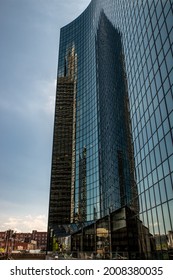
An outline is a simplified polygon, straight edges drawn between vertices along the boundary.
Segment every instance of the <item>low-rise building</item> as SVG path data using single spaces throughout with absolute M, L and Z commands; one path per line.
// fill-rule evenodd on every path
M 0 232 L 0 249 L 2 252 L 6 252 L 8 253 L 15 250 L 35 250 L 37 249 L 42 250 L 46 250 L 47 242 L 47 232 L 40 232 L 36 230 L 33 230 L 32 233 L 22 233 L 15 232 L 12 230 L 8 230 L 6 231 Z

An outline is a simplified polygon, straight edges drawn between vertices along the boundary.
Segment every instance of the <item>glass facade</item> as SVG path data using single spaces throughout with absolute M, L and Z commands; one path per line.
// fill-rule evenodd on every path
M 48 227 L 51 234 L 60 235 L 65 232 L 72 233 L 75 229 L 93 222 L 99 223 L 123 207 L 127 207 L 143 226 L 136 226 L 140 239 L 144 236 L 151 244 L 144 258 L 173 258 L 173 112 L 173 0 L 92 0 L 87 9 L 75 20 L 61 29 L 58 70 L 52 166 Z M 126 220 L 128 226 L 128 214 Z

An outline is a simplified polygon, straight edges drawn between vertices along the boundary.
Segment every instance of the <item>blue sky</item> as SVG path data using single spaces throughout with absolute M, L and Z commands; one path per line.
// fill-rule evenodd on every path
M 56 78 L 57 70 L 58 52 L 60 28 L 76 18 L 88 5 L 91 0 L 0 0 L 0 231 L 9 229 L 10 228 L 18 231 L 47 230 L 47 219 L 50 181 L 54 110 Z

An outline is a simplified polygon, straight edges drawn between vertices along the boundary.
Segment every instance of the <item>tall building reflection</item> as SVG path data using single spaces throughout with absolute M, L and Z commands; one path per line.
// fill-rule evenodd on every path
M 57 224 L 70 223 L 73 216 L 72 202 L 72 198 L 74 195 L 74 183 L 75 147 L 75 125 L 76 91 L 76 62 L 77 58 L 74 47 L 70 48 L 72 49 L 68 49 L 68 53 L 64 60 L 64 74 L 62 77 L 58 77 L 57 86 L 57 94 L 55 115 L 54 136 L 52 159 L 51 185 L 50 194 L 49 217 L 49 228 L 54 228 Z
M 112 211 L 124 206 L 128 205 L 138 212 L 138 203 L 137 188 L 135 180 L 134 163 L 134 157 L 132 141 L 130 116 L 129 111 L 128 93 L 125 66 L 121 35 L 119 31 L 115 29 L 102 10 L 100 16 L 96 39 L 96 61 L 98 69 L 97 78 L 97 97 L 99 101 L 98 106 L 98 125 L 99 157 L 99 164 L 101 196 L 101 216 L 105 216 L 111 207 L 111 211 Z

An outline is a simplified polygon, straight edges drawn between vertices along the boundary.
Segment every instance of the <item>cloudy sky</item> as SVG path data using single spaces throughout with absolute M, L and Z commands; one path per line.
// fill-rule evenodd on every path
M 49 195 L 52 145 L 54 113 L 55 92 L 60 28 L 76 18 L 88 5 L 91 0 L 0 0 L 0 231 L 10 229 L 10 228 L 18 231 L 47 230 L 47 225 L 48 205 Z

